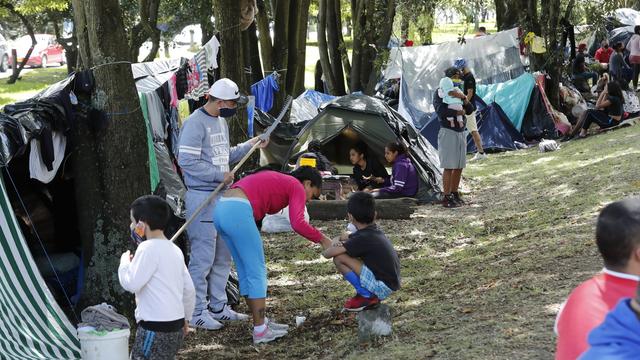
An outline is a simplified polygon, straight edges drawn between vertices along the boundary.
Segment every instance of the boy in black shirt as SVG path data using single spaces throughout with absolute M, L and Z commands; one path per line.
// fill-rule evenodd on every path
M 324 251 L 322 255 L 328 258 L 333 258 L 337 269 L 355 289 L 357 293 L 354 297 L 347 300 L 344 306 L 346 311 L 356 312 L 377 304 L 389 296 L 393 291 L 397 291 L 400 287 L 400 269 L 398 256 L 390 241 L 378 227 L 375 223 L 375 201 L 371 193 L 357 192 L 350 197 L 347 206 L 349 220 L 358 230 L 347 237 L 341 237 L 335 240 L 332 246 Z

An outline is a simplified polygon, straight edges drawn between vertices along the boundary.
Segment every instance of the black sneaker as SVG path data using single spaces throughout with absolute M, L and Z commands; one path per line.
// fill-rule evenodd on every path
M 453 195 L 454 194 L 447 194 L 443 199 L 442 203 L 443 207 L 448 208 L 456 208 L 461 206 L 455 199 Z
M 460 196 L 459 192 L 452 192 L 453 197 L 454 201 L 458 203 L 461 206 L 466 204 L 466 203 Z

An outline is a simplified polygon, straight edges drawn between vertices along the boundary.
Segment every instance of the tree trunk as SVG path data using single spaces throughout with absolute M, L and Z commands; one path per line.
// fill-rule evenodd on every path
M 341 30 L 338 33 L 338 47 L 339 47 L 343 70 L 346 75 L 346 81 L 348 87 L 350 84 L 351 65 L 349 61 L 348 53 Z M 342 24 L 341 7 L 341 0 L 335 0 L 336 12 L 336 21 L 338 24 Z M 349 31 L 349 36 L 351 35 Z M 350 23 L 350 21 L 347 22 Z
M 506 30 L 511 28 L 515 26 L 518 22 L 521 9 L 518 5 L 518 0 L 495 0 L 496 16 L 496 22 L 498 31 Z
M 341 30 L 342 26 L 339 22 L 339 18 L 336 13 L 336 5 L 339 6 L 339 0 L 327 0 L 326 16 L 327 26 L 328 46 L 331 69 L 335 80 L 335 91 L 334 95 L 341 96 L 346 94 L 344 80 L 344 72 L 342 64 L 341 53 L 339 48 L 340 44 L 339 39 L 342 32 Z
M 213 0 L 199 0 L 201 5 L 200 12 L 198 16 L 198 20 L 201 27 L 202 33 L 201 45 L 204 46 L 214 35 L 214 26 L 211 20 L 211 16 L 213 4 Z
M 327 29 L 327 10 L 330 0 L 319 0 L 318 27 L 318 38 L 319 56 L 326 85 L 330 94 L 336 94 L 336 78 L 331 66 L 326 35 Z
M 386 9 L 377 9 L 375 13 L 378 18 L 372 24 L 379 24 L 383 27 L 380 31 L 376 31 L 376 58 L 370 59 L 370 69 L 368 81 L 365 87 L 365 93 L 368 95 L 374 95 L 375 87 L 382 65 L 381 61 L 375 61 L 388 52 L 387 43 L 388 45 L 393 29 L 393 25 L 395 14 L 395 0 L 389 0 L 388 4 Z M 383 19 L 379 17 L 383 15 Z M 386 13 L 382 11 L 386 10 Z
M 258 10 L 257 19 L 257 25 L 259 33 L 259 37 L 261 54 L 263 67 L 266 73 L 274 70 L 272 63 L 273 45 L 270 32 L 268 15 L 264 0 L 257 0 Z
M 237 83 L 240 89 L 244 94 L 249 93 L 249 88 L 243 70 L 245 66 L 244 61 L 243 49 L 241 45 L 242 41 L 241 31 L 238 25 L 240 18 L 240 2 L 236 0 L 213 0 L 213 7 L 216 29 L 226 29 L 219 33 L 220 51 L 220 60 L 219 64 L 221 77 L 230 79 Z M 230 142 L 233 145 L 247 140 L 247 116 L 246 111 L 238 111 L 237 115 L 232 119 L 228 119 Z
M 245 56 L 245 63 L 250 65 L 251 69 L 251 73 L 250 84 L 256 83 L 264 78 L 262 66 L 259 51 L 259 44 L 258 40 L 256 22 L 254 21 L 247 30 L 243 32 L 243 42 L 246 42 L 246 46 L 242 47 L 246 53 Z
M 364 15 L 364 10 L 365 0 L 352 0 L 353 21 L 354 25 L 353 40 L 353 49 L 352 54 L 350 82 L 350 91 L 354 92 L 362 90 L 361 77 L 361 71 L 363 56 L 363 47 L 365 43 L 364 33 L 365 31 L 364 27 L 366 23 Z
M 160 4 L 160 0 L 139 0 L 140 16 L 140 22 L 133 27 L 130 34 L 130 56 L 132 62 L 138 62 L 140 48 L 150 37 L 152 41 L 152 48 L 149 54 L 143 61 L 153 61 L 157 54 L 159 48 L 160 38 L 160 30 L 156 28 L 158 17 Z
M 298 26 L 300 18 L 300 1 L 290 1 L 289 14 L 294 14 L 294 16 L 289 16 L 287 25 L 288 43 L 288 55 L 286 76 L 282 78 L 285 80 L 281 85 L 281 93 L 287 94 L 291 94 L 295 83 L 295 78 L 298 69 L 297 65 L 299 60 L 298 57 L 298 36 L 300 35 L 298 31 Z
M 94 67 L 95 86 L 91 99 L 92 106 L 106 114 L 107 122 L 103 129 L 91 130 L 90 123 L 97 120 L 78 121 L 73 143 L 77 144 L 74 153 L 74 173 L 79 228 L 82 239 L 86 269 L 85 278 L 84 304 L 109 303 L 131 317 L 133 308 L 132 295 L 125 296 L 116 276 L 120 254 L 129 248 L 129 205 L 139 196 L 150 193 L 148 154 L 146 131 L 130 64 L 116 62 L 129 60 L 129 54 L 118 0 L 73 0 L 75 22 L 83 65 L 88 68 Z
M 288 81 L 290 76 L 295 77 L 290 88 L 290 94 L 295 97 L 299 96 L 305 89 L 306 53 L 307 34 L 308 26 L 310 0 L 300 0 L 299 11 L 299 15 L 296 19 L 296 53 L 290 52 L 296 59 L 296 65 L 293 72 L 288 73 Z M 292 66 L 288 66 L 291 70 Z
M 558 32 L 560 20 L 560 0 L 541 0 L 542 18 L 545 19 L 545 33 L 548 43 L 548 49 L 547 56 L 551 58 L 546 61 L 547 64 L 546 69 L 550 78 L 546 83 L 546 93 L 552 105 L 557 108 L 559 104 L 559 83 L 561 78 L 562 68 L 562 54 L 551 49 L 557 49 L 558 45 Z
M 34 29 L 28 18 L 14 8 L 16 7 L 12 3 L 0 2 L 0 6 L 5 8 L 12 14 L 19 18 L 25 27 L 32 41 L 31 47 L 30 47 L 22 61 L 16 67 L 16 60 L 14 60 L 14 64 L 12 70 L 12 75 L 8 78 L 7 84 L 14 84 L 18 80 L 20 72 L 21 72 L 28 61 L 37 43 L 34 33 Z

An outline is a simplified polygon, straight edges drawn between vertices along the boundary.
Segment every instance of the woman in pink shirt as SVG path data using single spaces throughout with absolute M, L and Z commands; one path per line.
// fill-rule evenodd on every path
M 635 92 L 637 88 L 638 83 L 638 79 L 640 72 L 640 25 L 634 27 L 634 35 L 630 39 L 627 45 L 627 49 L 628 49 L 630 53 L 629 57 L 629 61 L 633 69 L 633 91 Z
M 331 240 L 307 222 L 304 217 L 305 203 L 311 199 L 320 195 L 322 184 L 322 177 L 316 169 L 309 167 L 301 167 L 288 174 L 265 170 L 250 175 L 237 182 L 221 197 L 214 210 L 214 223 L 218 232 L 227 245 L 235 262 L 239 280 L 240 294 L 244 296 L 253 316 L 254 325 L 253 338 L 254 344 L 269 342 L 287 334 L 288 326 L 270 321 L 265 317 L 267 285 L 266 267 L 262 242 L 256 222 L 263 219 L 266 214 L 274 214 L 288 206 L 291 226 L 295 232 L 315 243 L 321 243 L 324 248 L 331 246 Z

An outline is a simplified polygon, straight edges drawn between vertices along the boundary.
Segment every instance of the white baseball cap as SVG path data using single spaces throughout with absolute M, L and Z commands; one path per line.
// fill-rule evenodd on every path
M 241 94 L 237 85 L 235 82 L 227 78 L 222 78 L 215 82 L 210 88 L 208 93 L 211 96 L 221 100 L 232 100 L 238 102 L 236 103 L 244 104 L 248 101 L 247 97 Z

